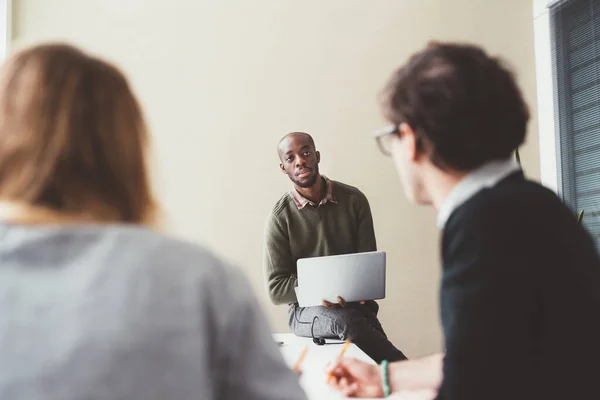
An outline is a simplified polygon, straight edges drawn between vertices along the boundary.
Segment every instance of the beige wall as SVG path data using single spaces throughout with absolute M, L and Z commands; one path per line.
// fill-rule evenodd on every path
M 290 130 L 304 130 L 312 133 L 322 153 L 322 171 L 331 177 L 360 187 L 371 200 L 380 247 L 389 253 L 388 298 L 382 302 L 381 318 L 391 337 L 410 357 L 441 349 L 441 339 L 437 311 L 437 290 L 439 274 L 438 233 L 434 225 L 434 211 L 410 206 L 404 199 L 391 162 L 379 154 L 369 134 L 384 123 L 377 109 L 376 94 L 393 68 L 431 39 L 466 40 L 480 43 L 510 60 L 517 70 L 526 95 L 533 109 L 535 96 L 532 6 L 528 0 L 310 0 L 298 1 L 276 0 L 14 0 L 14 35 L 17 42 L 56 39 L 66 39 L 112 59 L 128 73 L 144 105 L 153 131 L 157 164 L 156 183 L 169 231 L 208 245 L 243 268 L 253 282 L 276 330 L 286 330 L 285 308 L 266 304 L 261 267 L 263 222 L 272 205 L 291 185 L 279 171 L 275 148 L 277 140 Z M 530 135 L 528 146 L 521 152 L 527 169 L 534 177 L 539 176 L 537 138 Z

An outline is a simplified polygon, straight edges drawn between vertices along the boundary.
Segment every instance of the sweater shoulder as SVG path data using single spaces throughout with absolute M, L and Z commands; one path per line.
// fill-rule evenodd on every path
M 530 219 L 537 216 L 543 216 L 549 209 L 556 210 L 563 210 L 565 207 L 554 193 L 538 184 L 530 181 L 522 180 L 520 181 L 503 183 L 491 188 L 485 189 L 481 191 L 455 211 L 456 217 L 467 219 L 480 219 L 485 216 L 495 216 L 502 215 L 503 219 L 507 217 L 511 218 L 520 219 L 527 215 Z
M 168 271 L 172 271 L 174 268 L 172 264 L 175 258 L 180 262 L 182 269 L 186 270 L 189 265 L 193 265 L 193 269 L 205 269 L 213 272 L 217 271 L 228 270 L 229 266 L 220 259 L 217 255 L 213 253 L 205 247 L 186 240 L 168 236 L 150 229 L 139 227 L 122 227 L 106 231 L 105 236 L 109 236 L 116 246 L 121 246 L 126 247 L 130 250 L 137 250 L 143 259 L 143 263 L 147 264 L 152 263 L 169 265 Z
M 194 290 L 205 290 L 212 287 L 219 287 L 229 293 L 234 293 L 241 299 L 247 299 L 249 295 L 243 273 L 235 266 L 225 261 L 206 247 L 191 242 L 186 240 L 168 236 L 149 229 L 135 228 L 123 228 L 113 233 L 116 244 L 115 249 L 120 246 L 126 249 L 114 253 L 121 254 L 139 254 L 138 259 L 130 261 L 131 276 L 138 275 L 150 280 L 163 287 L 171 287 L 194 288 Z
M 269 220 L 278 219 L 282 217 L 291 206 L 295 206 L 293 199 L 290 192 L 286 192 L 274 205 L 269 216 Z
M 543 227 L 549 224 L 548 215 L 552 215 L 554 223 L 563 226 L 572 224 L 574 217 L 567 208 L 553 192 L 536 183 L 524 180 L 501 183 L 493 188 L 484 189 L 453 212 L 448 221 L 444 232 L 469 231 L 476 235 L 483 240 L 485 235 L 491 241 L 500 241 L 502 237 L 509 238 L 535 236 L 543 236 L 551 232 Z
M 356 187 L 337 181 L 331 181 L 333 186 L 334 195 L 341 196 L 355 197 L 367 198 L 362 191 Z
M 22 259 L 22 254 L 27 254 L 32 263 L 48 263 L 46 254 L 53 254 L 53 262 L 65 269 L 79 269 L 82 259 L 87 269 L 84 273 L 90 276 L 97 274 L 107 275 L 105 279 L 126 280 L 141 276 L 152 281 L 161 282 L 167 279 L 175 280 L 193 274 L 207 279 L 222 274 L 230 275 L 229 266 L 205 247 L 180 239 L 168 236 L 149 228 L 135 225 L 115 224 L 91 225 L 35 227 L 35 229 L 24 226 L 0 226 L 0 229 L 8 229 L 11 239 L 10 250 L 15 259 Z

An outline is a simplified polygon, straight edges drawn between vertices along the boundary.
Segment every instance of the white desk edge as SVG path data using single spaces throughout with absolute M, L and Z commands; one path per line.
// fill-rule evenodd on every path
M 282 354 L 288 366 L 293 367 L 298 359 L 305 346 L 308 346 L 308 352 L 302 364 L 302 369 L 303 373 L 300 379 L 300 384 L 305 391 L 309 400 L 314 400 L 343 399 L 344 397 L 330 389 L 326 382 L 326 374 L 325 370 L 328 363 L 338 357 L 342 348 L 343 342 L 338 340 L 327 340 L 326 344 L 322 346 L 317 345 L 313 343 L 311 338 L 301 338 L 289 333 L 278 334 L 273 334 L 273 340 L 284 343 L 280 348 Z M 345 357 L 353 357 L 369 363 L 374 363 L 374 361 L 355 345 L 352 343 L 345 353 Z

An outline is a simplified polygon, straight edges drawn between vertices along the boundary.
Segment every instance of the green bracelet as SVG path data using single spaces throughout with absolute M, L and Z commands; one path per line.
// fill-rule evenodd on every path
M 383 360 L 381 364 L 382 376 L 382 385 L 384 396 L 385 397 L 386 397 L 390 396 L 391 392 L 389 384 L 388 367 L 388 362 L 387 360 Z

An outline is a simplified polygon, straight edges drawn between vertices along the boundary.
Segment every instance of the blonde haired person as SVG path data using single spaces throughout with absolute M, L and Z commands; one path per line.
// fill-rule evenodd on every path
M 156 214 L 146 163 L 148 135 L 140 106 L 123 74 L 115 67 L 66 44 L 46 44 L 27 49 L 11 57 L 0 71 L 0 370 L 0 398 L 5 399 L 305 399 L 296 377 L 285 365 L 269 333 L 268 325 L 243 275 L 198 246 L 165 237 L 148 227 Z

